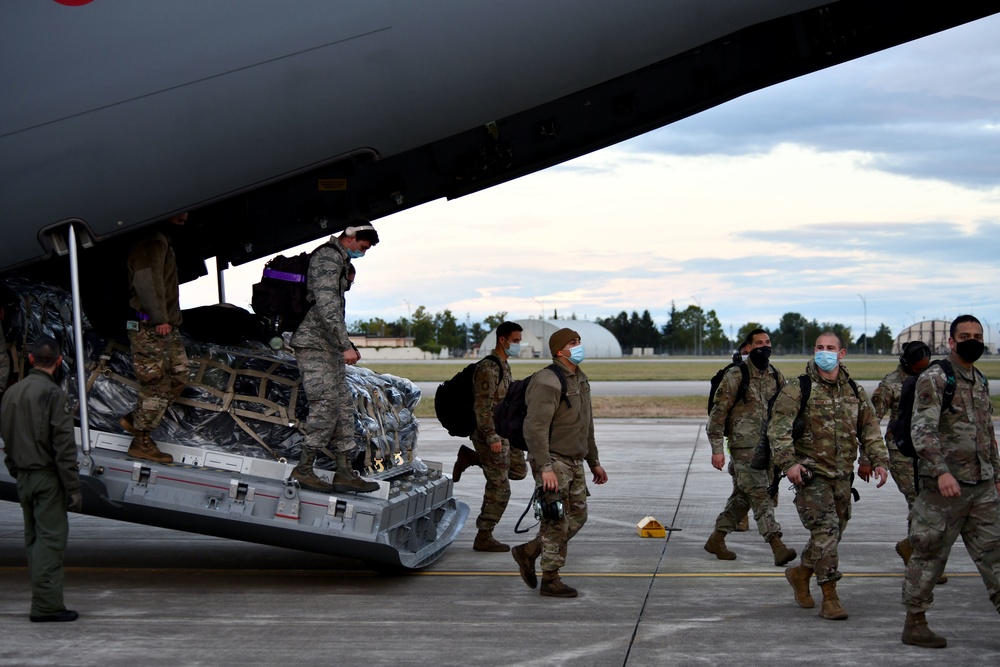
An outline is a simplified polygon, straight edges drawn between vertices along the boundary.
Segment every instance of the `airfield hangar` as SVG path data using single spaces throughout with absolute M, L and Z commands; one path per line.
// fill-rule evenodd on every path
M 521 353 L 519 358 L 549 358 L 548 340 L 552 333 L 562 328 L 571 328 L 580 334 L 588 359 L 601 358 L 619 358 L 623 356 L 621 347 L 614 335 L 606 328 L 594 322 L 577 320 L 519 319 L 514 321 L 523 328 Z M 496 333 L 494 329 L 485 338 L 479 348 L 479 356 L 484 356 L 494 349 L 496 342 Z
M 935 355 L 945 355 L 949 354 L 948 341 L 950 333 L 950 322 L 946 320 L 928 320 L 916 323 L 901 331 L 895 340 L 892 349 L 892 354 L 901 354 L 903 344 L 915 340 L 921 340 L 927 344 Z

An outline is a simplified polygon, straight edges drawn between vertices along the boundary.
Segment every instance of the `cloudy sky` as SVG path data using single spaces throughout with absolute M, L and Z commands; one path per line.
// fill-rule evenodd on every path
M 992 344 L 1000 344 L 1000 261 L 1000 17 L 994 17 L 760 91 L 616 146 L 453 202 L 437 201 L 377 221 L 382 243 L 357 263 L 360 276 L 348 299 L 349 320 L 376 317 L 394 320 L 423 304 L 432 312 L 449 309 L 463 322 L 505 310 L 512 319 L 572 314 L 589 319 L 647 308 L 662 325 L 673 301 L 680 310 L 695 303 L 716 311 L 727 333 L 752 320 L 774 328 L 783 312 L 796 311 L 811 319 L 846 323 L 859 336 L 866 321 L 870 335 L 884 322 L 894 334 L 915 321 L 972 312 L 990 324 Z M 248 307 L 251 284 L 259 279 L 262 261 L 226 272 L 228 301 Z M 184 307 L 214 302 L 214 277 L 181 288 Z

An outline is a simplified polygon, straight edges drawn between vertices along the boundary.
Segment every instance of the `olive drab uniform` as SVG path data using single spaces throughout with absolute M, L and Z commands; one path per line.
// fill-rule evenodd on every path
M 189 375 L 188 361 L 178 327 L 182 324 L 176 257 L 170 237 L 156 230 L 133 247 L 128 258 L 128 271 L 131 291 L 129 305 L 135 312 L 128 331 L 135 375 L 139 385 L 136 409 L 122 419 L 123 427 L 137 435 L 129 451 L 130 455 L 170 463 L 171 455 L 159 453 L 149 434 L 158 427 L 171 403 L 181 394 Z M 167 334 L 158 333 L 155 327 L 168 323 L 172 330 Z
M 889 470 L 897 487 L 906 499 L 908 508 L 908 525 L 913 503 L 916 499 L 913 459 L 900 453 L 896 447 L 891 431 L 887 428 L 885 435 L 885 440 L 889 457 Z M 876 418 L 880 421 L 888 414 L 891 422 L 897 419 L 899 404 L 903 382 L 909 375 L 900 364 L 897 369 L 885 376 L 874 392 L 871 399 L 875 410 Z
M 919 490 L 912 512 L 913 518 L 909 537 L 913 550 L 903 584 L 902 599 L 909 613 L 924 612 L 933 605 L 933 587 L 943 572 L 951 549 L 958 536 L 962 538 L 985 583 L 991 601 L 1000 612 L 1000 501 L 996 486 L 1000 479 L 1000 462 L 988 386 L 982 374 L 962 367 L 953 353 L 951 359 L 956 381 L 956 387 L 951 409 L 942 413 L 941 407 L 946 375 L 941 366 L 930 366 L 917 379 L 911 430 L 914 446 L 919 457 Z M 945 497 L 940 494 L 937 477 L 948 472 L 960 483 L 960 497 Z
M 471 438 L 480 462 L 486 481 L 483 503 L 476 525 L 479 530 L 491 532 L 502 517 L 510 498 L 510 477 L 517 478 L 516 465 L 524 466 L 524 458 L 513 455 L 509 442 L 496 433 L 493 418 L 494 406 L 505 398 L 511 379 L 511 371 L 508 363 L 493 352 L 476 365 L 473 380 L 476 429 Z M 501 452 L 494 453 L 489 445 L 497 442 L 502 443 Z
M 345 249 L 335 237 L 312 253 L 308 267 L 307 298 L 313 304 L 291 339 L 301 376 L 302 384 L 309 401 L 309 416 L 303 425 L 304 437 L 299 465 L 291 475 L 306 487 L 320 492 L 343 491 L 373 491 L 379 488 L 377 483 L 360 481 L 354 474 L 350 459 L 357 445 L 354 439 L 355 419 L 354 399 L 347 383 L 344 352 L 351 349 L 345 318 L 345 293 L 350 287 L 348 276 L 350 260 Z M 312 466 L 320 449 L 331 448 L 337 462 L 337 472 L 332 487 L 314 474 Z
M 800 410 L 801 391 L 799 382 L 792 381 L 785 385 L 775 402 L 768 431 L 775 465 L 786 472 L 796 464 L 802 464 L 814 475 L 808 484 L 796 487 L 795 504 L 803 526 L 810 531 L 810 538 L 801 556 L 802 567 L 815 575 L 820 584 L 834 583 L 840 579 L 838 546 L 851 515 L 851 479 L 859 443 L 874 467 L 888 467 L 888 456 L 874 410 L 863 388 L 859 386 L 857 396 L 850 385 L 847 368 L 840 364 L 837 381 L 829 381 L 820 376 L 814 361 L 807 363 L 807 374 L 811 381 L 811 391 L 803 416 L 806 427 L 802 437 L 792 441 L 793 423 Z
M 724 511 L 717 518 L 715 530 L 723 535 L 714 538 L 719 539 L 735 530 L 742 517 L 752 508 L 760 535 L 769 542 L 782 537 L 781 528 L 775 517 L 773 503 L 768 491 L 770 470 L 755 470 L 749 466 L 755 448 L 766 434 L 768 419 L 768 405 L 784 383 L 783 377 L 769 365 L 762 371 L 751 363 L 745 362 L 748 374 L 748 384 L 744 400 L 738 396 L 743 375 L 740 365 L 729 369 L 718 386 L 709 418 L 707 432 L 713 455 L 723 454 L 727 434 L 731 460 L 735 475 L 734 488 L 726 503 Z M 782 548 L 781 558 L 776 558 L 776 565 L 782 565 L 795 557 L 795 552 Z M 724 555 L 719 554 L 706 544 L 706 549 L 727 561 L 733 557 L 722 541 L 721 549 Z
M 24 538 L 32 590 L 31 617 L 55 616 L 66 610 L 63 600 L 64 556 L 69 530 L 67 511 L 68 498 L 80 492 L 73 418 L 66 408 L 66 396 L 49 374 L 33 368 L 25 378 L 11 387 L 3 396 L 0 420 L 5 448 L 5 464 L 15 480 L 24 516 Z

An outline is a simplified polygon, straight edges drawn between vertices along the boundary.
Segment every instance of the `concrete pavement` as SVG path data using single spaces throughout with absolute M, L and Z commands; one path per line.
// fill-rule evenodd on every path
M 0 664 L 151 665 L 401 665 L 726 665 L 825 664 L 923 665 L 942 661 L 964 665 L 996 665 L 1000 654 L 1000 620 L 966 551 L 957 544 L 947 570 L 952 580 L 937 589 L 937 605 L 930 615 L 931 627 L 950 641 L 945 650 L 916 649 L 899 643 L 904 614 L 900 601 L 901 564 L 892 547 L 905 532 L 905 503 L 891 482 L 880 490 L 860 483 L 861 496 L 841 549 L 841 599 L 851 619 L 830 622 L 797 605 L 764 540 L 753 530 L 731 536 L 728 543 L 740 558 L 723 563 L 702 549 L 732 485 L 729 476 L 710 467 L 710 450 L 699 420 L 600 420 L 596 432 L 610 483 L 591 487 L 590 521 L 570 544 L 565 580 L 582 591 L 577 600 L 544 599 L 521 583 L 509 554 L 481 554 L 471 550 L 484 479 L 471 468 L 456 487 L 458 497 L 473 506 L 472 516 L 457 542 L 427 571 L 404 575 L 371 571 L 365 563 L 72 515 L 66 591 L 67 604 L 81 613 L 81 620 L 68 624 L 29 624 L 29 595 L 19 506 L 0 502 Z M 449 438 L 435 423 L 423 422 L 418 455 L 451 465 L 461 440 Z M 513 535 L 514 524 L 532 491 L 530 481 L 514 482 L 511 504 L 495 535 L 513 544 L 526 538 Z M 784 483 L 777 512 L 788 545 L 800 552 L 806 540 Z M 666 539 L 639 539 L 634 524 L 647 514 L 683 529 Z

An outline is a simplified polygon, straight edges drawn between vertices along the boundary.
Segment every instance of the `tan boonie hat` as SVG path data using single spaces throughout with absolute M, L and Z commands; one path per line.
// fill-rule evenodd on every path
M 549 346 L 551 354 L 555 356 L 557 352 L 565 347 L 567 343 L 576 338 L 580 338 L 580 333 L 568 328 L 563 328 L 551 334 L 549 341 Z

